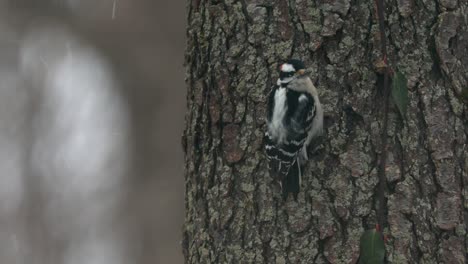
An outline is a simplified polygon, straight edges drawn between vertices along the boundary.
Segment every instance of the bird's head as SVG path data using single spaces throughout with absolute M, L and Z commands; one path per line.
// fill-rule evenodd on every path
M 280 68 L 280 74 L 279 78 L 281 82 L 287 82 L 293 79 L 294 78 L 302 76 L 305 72 L 305 68 L 304 64 L 301 60 L 295 59 L 291 59 L 281 65 Z

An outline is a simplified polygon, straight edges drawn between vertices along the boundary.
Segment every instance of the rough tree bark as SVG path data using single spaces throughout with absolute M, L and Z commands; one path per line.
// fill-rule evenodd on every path
M 360 0 L 238 0 L 188 0 L 187 62 L 188 110 L 183 143 L 186 155 L 186 214 L 183 246 L 186 263 L 356 263 L 359 253 L 359 240 L 362 233 L 376 223 L 377 164 L 381 153 L 382 93 L 377 87 L 382 78 L 376 71 L 380 53 L 378 24 L 374 1 Z M 406 117 L 402 117 L 394 105 L 390 108 L 386 176 L 389 186 L 386 212 L 390 237 L 387 243 L 387 258 L 390 263 L 467 263 L 468 182 L 468 108 L 462 96 L 468 87 L 467 71 L 468 59 L 468 4 L 466 0 L 391 0 L 386 3 L 386 31 L 390 64 L 404 73 L 408 80 L 409 102 Z M 300 58 L 306 62 L 311 77 L 317 85 L 326 116 L 326 137 L 308 164 L 298 203 L 291 200 L 283 202 L 267 171 L 262 143 L 265 120 L 266 96 L 277 76 L 277 63 L 291 57 Z

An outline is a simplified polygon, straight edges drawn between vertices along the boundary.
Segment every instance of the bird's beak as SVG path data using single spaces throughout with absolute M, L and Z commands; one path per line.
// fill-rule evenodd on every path
M 302 69 L 297 72 L 299 75 L 303 75 L 305 73 L 305 69 Z

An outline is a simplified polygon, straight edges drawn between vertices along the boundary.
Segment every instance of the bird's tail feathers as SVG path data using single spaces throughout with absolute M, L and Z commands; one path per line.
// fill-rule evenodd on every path
M 297 201 L 297 199 L 300 189 L 300 187 L 302 179 L 302 169 L 298 160 L 297 159 L 289 170 L 288 174 L 281 181 L 282 195 L 284 200 L 287 200 L 289 193 L 292 193 L 295 201 Z

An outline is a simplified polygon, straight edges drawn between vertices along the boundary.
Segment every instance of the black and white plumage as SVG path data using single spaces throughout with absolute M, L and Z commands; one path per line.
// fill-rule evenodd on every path
M 304 74 L 305 69 L 302 61 L 298 60 L 290 60 L 281 65 L 280 76 L 276 84 L 271 91 L 268 102 L 267 131 L 265 135 L 266 146 L 265 147 L 271 173 L 280 183 L 284 199 L 287 199 L 288 193 L 293 193 L 295 200 L 299 192 L 302 176 L 302 167 L 308 159 L 307 148 L 313 138 L 320 136 L 322 132 L 323 122 L 323 112 L 316 89 L 309 77 Z

